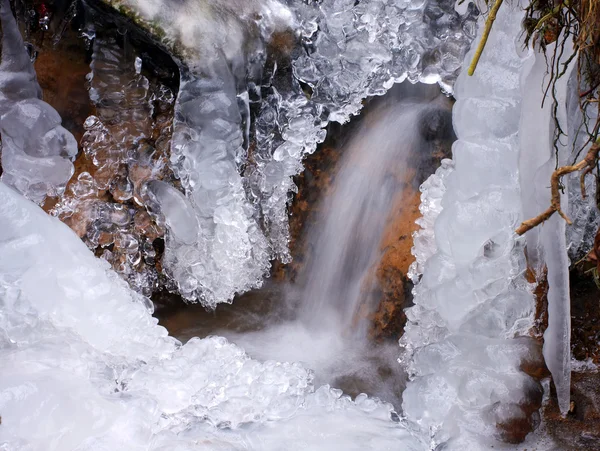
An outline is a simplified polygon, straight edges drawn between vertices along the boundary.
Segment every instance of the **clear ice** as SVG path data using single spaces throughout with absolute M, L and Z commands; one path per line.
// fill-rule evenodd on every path
M 313 152 L 326 135 L 325 127 L 331 121 L 344 122 L 359 111 L 366 96 L 383 95 L 393 84 L 404 80 L 437 83 L 450 90 L 474 31 L 476 10 L 472 5 L 464 16 L 456 14 L 453 0 L 408 2 L 328 0 L 319 3 L 294 0 L 283 4 L 273 1 L 260 5 L 250 1 L 236 13 L 251 25 L 243 26 L 222 14 L 215 14 L 216 23 L 189 24 L 189 13 L 176 5 L 166 8 L 167 13 L 159 16 L 156 1 L 144 6 L 134 1 L 124 2 L 150 19 L 155 18 L 168 32 L 176 26 L 182 27 L 181 41 L 192 54 L 182 69 L 170 163 L 184 187 L 186 200 L 168 186 L 161 186 L 155 197 L 168 224 L 190 221 L 184 228 L 198 232 L 193 243 L 182 241 L 172 230 L 168 232 L 166 269 L 177 283 L 179 292 L 190 300 L 198 299 L 207 306 L 231 300 L 235 294 L 260 285 L 273 257 L 289 263 L 287 205 L 295 188 L 292 177 L 302 171 L 302 158 Z M 290 33 L 290 24 L 300 31 L 300 43 L 304 49 L 292 57 L 292 80 L 274 82 L 278 75 L 276 66 L 270 73 L 264 72 L 265 48 L 273 32 Z M 195 6 L 212 12 L 213 4 L 207 0 Z M 227 32 L 213 37 L 215 24 Z M 195 218 L 179 208 L 185 205 L 192 208 Z M 233 1 L 224 3 L 224 12 L 238 4 Z M 206 39 L 216 43 L 216 50 L 203 44 Z M 249 19 L 253 7 L 261 20 Z M 241 38 L 246 37 L 246 54 L 241 49 Z M 255 145 L 250 149 L 248 137 L 252 134 Z
M 572 63 L 564 68 L 565 75 L 553 86 L 555 100 L 548 98 L 543 103 L 545 91 L 539 88 L 546 82 L 546 56 L 541 53 L 536 53 L 534 61 L 529 64 L 529 69 L 525 71 L 522 93 L 523 110 L 520 127 L 521 152 L 520 173 L 524 217 L 533 217 L 546 209 L 550 203 L 549 181 L 558 161 L 560 165 L 566 164 L 571 157 L 570 146 L 563 144 L 564 139 L 555 140 L 556 120 L 566 132 L 575 127 L 567 122 L 567 97 L 570 77 L 576 64 Z M 546 222 L 526 234 L 528 259 L 541 283 L 545 266 L 547 270 L 548 296 L 548 326 L 544 334 L 543 352 L 546 364 L 551 373 L 556 390 L 560 409 L 565 416 L 568 411 L 570 400 L 570 335 L 571 331 L 570 318 L 569 270 L 570 262 L 567 254 L 566 223 L 559 215 L 555 215 Z M 562 195 L 561 203 L 568 212 L 568 195 Z M 565 58 L 574 52 L 567 44 Z M 567 141 L 574 139 L 572 134 Z
M 416 258 L 411 275 L 417 283 L 414 289 L 414 307 L 407 310 L 408 322 L 400 344 L 405 348 L 402 360 L 407 366 L 411 380 L 403 394 L 403 409 L 407 419 L 429 438 L 432 448 L 439 446 L 445 449 L 487 449 L 498 444 L 496 426 L 513 418 L 526 418 L 523 406 L 532 393 L 542 394 L 539 384 L 519 369 L 522 361 L 534 359 L 535 344 L 528 334 L 534 318 L 534 299 L 531 286 L 525 279 L 524 239 L 516 237 L 514 231 L 522 218 L 519 181 L 519 118 L 525 111 L 521 101 L 520 77 L 531 57 L 528 51 L 523 52 L 520 41 L 522 10 L 505 3 L 499 13 L 474 77 L 462 72 L 456 83 L 454 93 L 457 100 L 453 110 L 453 124 L 458 138 L 453 147 L 454 163 L 446 162 L 423 186 L 421 231 L 416 234 L 413 252 Z M 473 49 L 462 64 L 468 65 L 473 54 Z
M 73 135 L 63 127 L 60 115 L 49 105 L 42 100 L 42 91 L 38 83 L 31 59 L 26 49 L 8 0 L 2 0 L 0 4 L 0 17 L 2 28 L 2 56 L 0 64 L 0 120 L 2 181 L 14 187 L 30 199 L 40 204 L 49 196 L 60 196 L 74 171 L 72 161 L 78 151 L 77 143 Z
M 64 195 L 52 210 L 53 214 L 74 228 L 91 249 L 101 249 L 102 256 L 136 291 L 149 296 L 157 288 L 159 276 L 154 266 L 156 254 L 152 241 L 164 233 L 164 225 L 155 223 L 145 209 L 136 207 L 151 207 L 153 199 L 147 195 L 147 184 L 172 176 L 168 163 L 172 119 L 164 113 L 172 110 L 174 96 L 168 88 L 158 83 L 151 83 L 141 73 L 141 60 L 119 46 L 117 40 L 117 31 L 101 31 L 94 33 L 92 57 L 88 77 L 90 99 L 95 107 L 94 115 L 89 116 L 84 123 L 85 132 L 81 141 L 82 151 L 93 166 L 89 171 L 82 172 L 69 185 Z

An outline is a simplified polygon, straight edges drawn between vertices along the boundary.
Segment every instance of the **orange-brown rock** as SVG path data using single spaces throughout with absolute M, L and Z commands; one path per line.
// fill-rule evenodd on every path
M 396 197 L 381 244 L 382 256 L 376 271 L 376 275 L 378 290 L 381 294 L 378 307 L 372 315 L 372 336 L 377 339 L 392 339 L 396 340 L 401 336 L 406 320 L 404 309 L 410 306 L 412 284 L 406 276 L 410 265 L 414 259 L 411 253 L 413 243 L 412 234 L 419 228 L 415 222 L 419 217 L 420 192 L 415 187 L 413 181 L 416 176 L 416 170 L 410 168 L 404 176 L 403 189 Z

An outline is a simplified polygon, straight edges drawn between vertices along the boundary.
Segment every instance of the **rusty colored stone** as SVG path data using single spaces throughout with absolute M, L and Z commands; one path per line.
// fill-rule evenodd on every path
M 535 423 L 530 416 L 526 415 L 522 410 L 521 414 L 517 414 L 507 421 L 497 424 L 498 434 L 498 438 L 505 443 L 514 444 L 519 444 L 523 442 L 528 434 L 534 429 Z

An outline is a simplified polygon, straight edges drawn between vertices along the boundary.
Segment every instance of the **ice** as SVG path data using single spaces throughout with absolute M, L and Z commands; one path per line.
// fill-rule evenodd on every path
M 592 249 L 594 238 L 600 226 L 600 217 L 596 203 L 596 177 L 586 176 L 586 186 L 587 198 L 583 200 L 580 188 L 580 173 L 575 173 L 564 178 L 568 184 L 568 202 L 567 213 L 574 224 L 566 228 L 569 251 L 569 256 L 573 262 L 580 260 Z M 579 92 L 584 92 L 589 89 L 584 80 L 579 80 L 575 72 L 572 72 L 567 92 L 567 127 L 566 131 L 571 152 L 570 161 L 580 161 L 585 155 L 592 144 L 588 142 L 589 136 L 586 131 L 596 122 L 598 114 L 596 108 L 589 104 L 582 108 Z M 578 88 L 578 82 L 583 85 Z
M 164 259 L 164 267 L 177 283 L 180 294 L 187 299 L 193 300 L 199 298 L 204 305 L 213 306 L 218 302 L 231 301 L 235 293 L 246 291 L 261 284 L 263 275 L 268 271 L 270 255 L 267 242 L 256 220 L 254 210 L 247 199 L 237 161 L 245 154 L 240 113 L 236 99 L 235 79 L 225 61 L 215 60 L 205 74 L 183 74 L 175 114 L 173 142 L 171 148 L 171 164 L 189 197 L 178 196 L 170 186 L 150 185 L 149 190 L 156 199 L 169 228 Z M 186 239 L 181 233 L 182 229 L 188 230 Z M 190 236 L 193 228 L 195 236 Z
M 523 192 L 524 216 L 534 217 L 550 205 L 550 193 L 549 180 L 557 164 L 564 165 L 572 158 L 569 146 L 558 140 L 555 145 L 556 121 L 566 131 L 574 131 L 575 127 L 567 121 L 577 120 L 577 116 L 571 116 L 567 111 L 567 98 L 569 87 L 577 93 L 577 86 L 568 82 L 577 64 L 573 63 L 564 68 L 564 75 L 553 88 L 555 100 L 548 97 L 541 108 L 544 92 L 536 88 L 546 83 L 546 60 L 544 54 L 537 54 L 525 81 L 523 92 L 524 111 L 521 121 L 521 147 L 528 150 L 522 153 L 520 174 L 522 186 L 530 188 Z M 547 365 L 552 374 L 554 384 L 556 388 L 560 410 L 565 416 L 569 409 L 570 397 L 570 328 L 569 263 L 565 230 L 566 222 L 556 214 L 539 227 L 526 233 L 528 256 L 540 279 L 545 265 L 547 269 L 548 293 L 548 326 L 544 334 L 544 356 Z M 568 195 L 563 195 L 561 203 L 568 212 Z M 568 137 L 567 143 L 575 143 L 575 134 Z M 565 56 L 571 55 L 574 49 L 566 47 Z M 579 190 L 578 185 L 571 182 L 570 189 Z M 559 105 L 554 108 L 554 100 Z
M 34 69 L 11 10 L 8 0 L 2 0 L 0 8 L 0 17 L 2 25 L 2 60 L 0 64 L 0 134 L 2 138 L 2 181 L 14 187 L 29 198 L 38 203 L 43 203 L 46 197 L 60 195 L 74 172 L 72 161 L 78 150 L 76 140 L 61 124 L 62 120 L 57 112 L 49 105 L 42 101 L 42 93 L 37 81 Z
M 124 2 L 149 19 L 155 18 L 170 36 L 175 24 L 185 29 L 181 34 L 181 41 L 188 51 L 181 75 L 170 166 L 179 178 L 199 223 L 199 241 L 191 246 L 168 234 L 165 267 L 185 299 L 198 300 L 208 306 L 231 300 L 235 294 L 260 285 L 274 258 L 290 262 L 287 204 L 296 188 L 292 178 L 303 170 L 301 161 L 325 139 L 327 124 L 331 121 L 345 122 L 360 110 L 365 97 L 384 94 L 394 83 L 406 80 L 439 83 L 449 91 L 459 69 L 459 63 L 471 41 L 476 8 L 470 7 L 463 17 L 454 12 L 454 1 L 391 2 L 375 0 L 360 2 L 326 0 L 318 4 L 299 1 L 257 3 L 249 2 L 242 7 L 233 1 L 223 3 L 222 12 L 211 21 L 189 24 L 178 5 L 167 8 L 164 17 L 158 14 L 159 0 L 145 6 L 133 1 Z M 292 27 L 301 30 L 300 40 L 306 51 L 292 51 L 291 74 L 280 71 L 276 63 L 271 67 L 265 67 L 267 47 L 274 33 L 288 34 L 294 39 Z M 232 19 L 232 7 L 241 19 L 258 10 L 258 34 Z M 206 14 L 215 7 L 211 1 L 196 4 Z M 186 217 L 169 206 L 170 213 L 162 212 L 163 216 Z M 217 25 L 228 33 L 213 34 Z M 205 40 L 214 43 L 214 48 L 207 48 Z M 157 196 L 158 205 L 164 202 Z
M 156 254 L 152 244 L 154 239 L 164 234 L 164 227 L 153 222 L 146 210 L 138 207 L 145 206 L 151 200 L 146 198 L 146 183 L 172 177 L 167 162 L 172 118 L 166 116 L 164 111 L 172 111 L 174 96 L 169 89 L 157 82 L 152 83 L 138 71 L 139 57 L 119 47 L 117 32 L 108 29 L 95 32 L 92 57 L 88 78 L 90 99 L 95 107 L 94 115 L 89 116 L 84 123 L 85 132 L 81 142 L 86 159 L 91 163 L 90 172 L 79 173 L 51 212 L 74 228 L 91 249 L 98 251 L 129 284 L 132 288 L 149 296 L 158 284 L 158 274 L 154 266 Z
M 338 390 L 323 386 L 315 390 L 311 372 L 294 363 L 260 362 L 250 359 L 243 350 L 221 338 L 192 339 L 184 345 L 169 336 L 151 315 L 151 302 L 128 288 L 103 260 L 96 258 L 70 229 L 0 182 L 0 246 L 3 256 L 0 266 L 0 407 L 2 413 L 0 448 L 14 450 L 127 450 L 196 449 L 200 443 L 203 449 L 275 450 L 280 449 L 387 449 L 398 446 L 408 450 L 424 449 L 423 445 L 393 418 L 391 405 L 360 395 L 353 401 Z
M 521 361 L 536 354 L 535 344 L 528 334 L 534 318 L 534 301 L 530 285 L 525 279 L 524 240 L 513 233 L 522 218 L 519 179 L 519 117 L 526 117 L 521 101 L 519 81 L 531 59 L 530 52 L 522 50 L 519 40 L 522 11 L 516 6 L 505 4 L 500 10 L 478 68 L 473 78 L 461 73 L 455 86 L 456 103 L 453 113 L 453 124 L 459 140 L 453 146 L 454 163 L 447 162 L 423 185 L 421 230 L 415 234 L 413 253 L 417 259 L 410 274 L 417 283 L 414 289 L 414 307 L 407 310 L 408 323 L 401 341 L 404 351 L 401 361 L 407 364 L 411 379 L 403 395 L 403 409 L 408 421 L 430 438 L 431 448 L 458 449 L 487 449 L 498 446 L 499 426 L 513 418 L 526 418 L 523 406 L 534 392 L 541 398 L 541 385 L 520 370 Z M 472 56 L 472 50 L 462 64 L 467 66 Z

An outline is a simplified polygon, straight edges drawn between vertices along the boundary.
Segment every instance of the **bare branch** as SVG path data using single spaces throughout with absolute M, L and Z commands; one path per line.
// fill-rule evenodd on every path
M 562 210 L 560 200 L 560 181 L 561 177 L 567 174 L 583 170 L 580 179 L 580 187 L 584 198 L 586 197 L 585 186 L 585 176 L 591 172 L 595 166 L 600 150 L 600 143 L 596 142 L 592 146 L 583 160 L 576 164 L 571 166 L 563 166 L 554 171 L 551 177 L 551 203 L 549 208 L 539 215 L 531 219 L 525 221 L 515 230 L 516 234 L 521 235 L 534 228 L 547 220 L 556 212 L 571 226 L 572 222 Z

